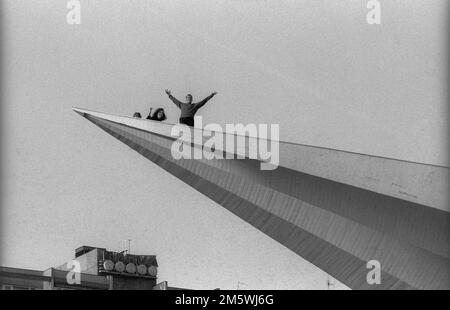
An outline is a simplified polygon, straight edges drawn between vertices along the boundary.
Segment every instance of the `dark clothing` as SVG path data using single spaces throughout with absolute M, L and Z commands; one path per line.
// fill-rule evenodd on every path
M 196 104 L 181 103 L 180 101 L 179 107 L 181 111 L 180 119 L 181 118 L 191 118 L 195 115 L 199 108 Z
M 149 114 L 146 118 L 146 119 L 151 120 L 160 121 L 157 117 L 156 113 L 155 112 L 153 116 L 152 116 Z
M 180 119 L 183 118 L 193 118 L 197 111 L 209 100 L 214 96 L 212 94 L 201 101 L 197 103 L 192 104 L 180 102 L 180 101 L 171 95 L 169 95 L 169 98 L 180 108 L 181 112 Z
M 194 118 L 192 117 L 180 117 L 179 122 L 180 124 L 184 124 L 189 126 L 194 127 Z

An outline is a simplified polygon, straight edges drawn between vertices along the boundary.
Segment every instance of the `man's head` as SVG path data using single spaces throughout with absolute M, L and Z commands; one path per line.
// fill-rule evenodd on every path
M 192 104 L 193 98 L 191 94 L 187 94 L 186 97 L 186 99 L 187 103 Z

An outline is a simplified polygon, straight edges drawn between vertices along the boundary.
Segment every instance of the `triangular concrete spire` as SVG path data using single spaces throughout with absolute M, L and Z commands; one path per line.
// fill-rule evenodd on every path
M 257 159 L 232 160 L 182 159 L 177 160 L 172 156 L 171 148 L 176 138 L 171 136 L 172 124 L 107 114 L 76 108 L 72 109 L 159 166 L 312 263 L 353 289 L 385 289 L 389 288 L 450 289 L 450 240 L 448 194 L 449 168 L 441 167 L 290 143 L 279 142 L 280 160 L 278 169 L 265 171 L 260 170 L 261 161 Z M 381 265 L 381 284 L 371 286 L 367 281 L 367 262 L 377 260 Z M 192 143 L 188 144 L 194 147 L 202 147 Z

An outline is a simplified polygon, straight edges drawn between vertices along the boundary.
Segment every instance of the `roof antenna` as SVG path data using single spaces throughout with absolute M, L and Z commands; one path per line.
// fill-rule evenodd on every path
M 334 289 L 335 285 L 334 281 L 328 274 L 327 277 L 327 289 L 330 290 Z
M 126 240 L 128 245 L 127 250 L 127 254 L 130 254 L 131 250 L 131 241 L 133 240 L 130 239 L 128 239 Z
M 240 285 L 244 285 L 247 286 L 247 284 L 243 282 L 239 281 L 237 281 L 237 290 L 241 289 L 240 288 Z
M 124 250 L 119 252 L 121 254 L 122 254 L 126 255 L 130 253 L 131 247 L 131 243 L 132 239 L 125 239 L 124 241 L 128 242 L 127 243 L 127 249 Z

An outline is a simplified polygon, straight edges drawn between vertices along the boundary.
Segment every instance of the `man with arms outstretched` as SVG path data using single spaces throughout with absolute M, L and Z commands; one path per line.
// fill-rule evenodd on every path
M 193 98 L 191 94 L 186 94 L 186 99 L 187 103 L 182 102 L 177 99 L 171 95 L 171 91 L 166 89 L 165 92 L 169 97 L 181 111 L 179 122 L 189 126 L 194 127 L 194 116 L 199 109 L 209 101 L 212 97 L 216 95 L 216 92 L 214 92 L 210 95 L 201 101 L 197 103 L 193 103 Z

